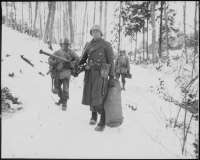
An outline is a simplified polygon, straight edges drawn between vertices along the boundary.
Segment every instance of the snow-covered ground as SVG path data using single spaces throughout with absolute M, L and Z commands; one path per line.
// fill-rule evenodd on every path
M 54 53 L 45 45 L 36 39 L 3 26 L 2 27 L 2 63 L 1 78 L 2 82 L 1 87 L 9 87 L 13 96 L 18 98 L 22 103 L 21 105 L 15 105 L 11 104 L 11 107 L 15 109 L 19 107 L 24 107 L 19 112 L 2 114 L 2 129 L 1 158 L 132 158 L 152 158 L 160 158 L 164 159 L 173 158 L 195 158 L 193 145 L 194 137 L 189 133 L 186 146 L 187 154 L 182 155 L 181 151 L 182 135 L 182 131 L 176 128 L 165 126 L 171 123 L 165 119 L 175 118 L 179 108 L 171 103 L 165 101 L 156 93 L 156 88 L 159 84 L 159 78 L 165 81 L 172 95 L 179 96 L 179 90 L 173 90 L 175 83 L 170 77 L 158 72 L 154 72 L 136 65 L 131 65 L 132 79 L 127 79 L 126 87 L 126 91 L 122 91 L 123 121 L 122 125 L 117 128 L 112 128 L 106 127 L 103 132 L 98 132 L 94 130 L 95 126 L 89 125 L 91 113 L 88 106 L 81 105 L 83 85 L 83 78 L 84 74 L 82 73 L 76 78 L 72 77 L 70 83 L 70 97 L 68 104 L 67 111 L 62 111 L 61 107 L 55 105 L 55 101 L 58 101 L 58 96 L 51 93 L 51 79 L 49 75 L 46 75 L 49 66 L 46 62 L 49 57 L 39 54 L 39 50 L 42 49 L 50 53 Z M 34 64 L 34 68 L 27 63 L 20 57 L 22 55 Z M 179 120 L 182 121 L 184 112 L 181 111 Z M 59 46 L 53 45 L 54 50 L 59 49 Z M 10 73 L 14 73 L 14 77 L 8 77 Z M 193 126 L 197 125 L 195 121 L 191 121 Z M 40 71 L 44 76 L 40 75 Z M 188 122 L 190 117 L 188 116 Z

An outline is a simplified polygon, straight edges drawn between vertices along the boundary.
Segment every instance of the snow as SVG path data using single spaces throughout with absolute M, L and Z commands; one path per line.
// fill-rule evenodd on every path
M 163 79 L 166 83 L 169 90 L 173 90 L 174 83 L 169 76 L 164 76 L 162 73 L 156 72 L 151 69 L 146 69 L 132 64 L 131 69 L 132 79 L 127 79 L 126 87 L 126 91 L 122 91 L 122 98 L 123 114 L 124 120 L 121 126 L 114 128 L 106 127 L 103 132 L 98 132 L 94 130 L 95 126 L 88 125 L 91 115 L 89 107 L 81 104 L 83 87 L 83 81 L 84 73 L 82 73 L 76 78 L 72 77 L 70 81 L 70 98 L 68 102 L 67 112 L 62 111 L 60 106 L 55 106 L 55 101 L 58 101 L 58 96 L 51 93 L 51 80 L 50 75 L 46 75 L 49 66 L 46 62 L 48 57 L 39 53 L 40 48 L 49 53 L 53 53 L 53 51 L 49 50 L 46 45 L 36 39 L 20 33 L 4 26 L 2 26 L 2 87 L 8 87 L 11 91 L 12 95 L 19 98 L 22 103 L 21 105 L 15 105 L 11 104 L 11 108 L 23 107 L 23 109 L 15 113 L 6 113 L 2 114 L 2 154 L 1 158 L 98 158 L 123 158 L 127 159 L 132 158 L 161 158 L 165 159 L 172 158 L 194 158 L 193 148 L 191 144 L 195 140 L 189 133 L 187 150 L 190 154 L 186 156 L 181 154 L 180 134 L 181 131 L 176 128 L 166 128 L 166 123 L 165 118 L 174 118 L 178 111 L 178 107 L 165 101 L 156 94 L 156 87 L 159 83 L 159 78 Z M 33 63 L 34 67 L 25 62 L 19 55 L 23 55 Z M 54 50 L 60 49 L 58 45 L 53 45 Z M 7 76 L 13 72 L 15 77 Z M 179 92 L 174 91 L 174 94 L 178 96 Z M 7 53 L 12 56 L 6 57 Z M 42 72 L 44 76 L 37 73 Z M 136 110 L 131 109 L 132 106 Z M 183 115 L 183 111 L 179 115 Z

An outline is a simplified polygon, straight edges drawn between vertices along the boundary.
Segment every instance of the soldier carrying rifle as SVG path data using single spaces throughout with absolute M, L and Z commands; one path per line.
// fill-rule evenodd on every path
M 54 84 L 55 90 L 54 88 L 53 93 L 58 94 L 59 98 L 60 98 L 58 102 L 55 104 L 60 105 L 62 104 L 62 109 L 64 112 L 67 108 L 67 101 L 69 98 L 69 81 L 71 77 L 71 75 L 73 75 L 74 68 L 78 62 L 79 61 L 79 57 L 73 49 L 68 48 L 70 43 L 68 39 L 66 38 L 61 38 L 60 43 L 61 49 L 57 51 L 55 51 L 53 55 L 69 60 L 69 62 L 63 61 L 59 59 L 55 59 L 54 57 L 49 57 L 48 62 L 50 65 L 51 71 L 50 69 L 51 76 L 54 80 Z M 61 87 L 62 83 L 63 85 L 63 90 Z

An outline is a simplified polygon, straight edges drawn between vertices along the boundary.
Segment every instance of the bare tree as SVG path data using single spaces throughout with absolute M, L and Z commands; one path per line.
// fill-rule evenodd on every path
M 105 1 L 105 8 L 104 13 L 105 11 L 104 24 L 104 38 L 106 41 L 107 29 L 107 1 Z
M 188 63 L 187 51 L 186 42 L 186 31 L 185 24 L 186 16 L 185 18 L 186 12 L 186 1 L 184 1 L 183 4 L 183 18 L 184 32 L 184 50 L 186 57 L 186 63 Z
M 120 46 L 121 40 L 120 42 L 121 38 L 121 35 L 120 37 L 121 31 L 121 11 L 122 5 L 122 1 L 120 1 L 120 5 L 119 16 L 119 31 L 118 32 L 119 36 L 118 49 L 118 54 L 120 51 Z
M 155 1 L 152 1 L 151 4 L 151 17 L 152 31 L 152 55 L 153 65 L 155 62 L 155 56 L 156 52 L 155 54 L 156 49 L 155 51 L 156 43 L 156 39 L 155 35 L 156 37 L 155 32 Z
M 163 8 L 163 1 L 160 1 L 161 5 L 161 9 L 160 18 L 160 33 L 159 46 L 159 56 L 161 59 L 162 55 L 162 22 Z
M 198 39 L 197 34 L 197 6 L 198 4 L 196 0 L 195 3 L 195 10 L 194 23 L 194 36 L 195 40 L 194 45 L 194 55 L 198 54 L 197 53 L 197 49 L 198 43 L 197 44 Z
M 93 24 L 95 24 L 95 20 L 96 12 L 96 2 L 95 0 L 94 9 L 94 15 L 93 20 Z
M 100 17 L 99 22 L 101 29 L 102 27 L 102 15 L 103 5 L 103 1 L 100 1 L 100 7 L 99 5 L 100 9 L 99 7 Z
M 22 33 L 24 33 L 24 24 L 23 11 L 23 1 L 22 3 Z
M 166 0 L 164 7 L 165 23 L 165 32 L 166 36 L 165 34 L 166 43 L 165 41 L 166 46 L 166 50 L 168 58 L 169 58 L 168 45 L 168 26 L 167 28 L 168 24 L 168 20 L 167 11 L 166 12 L 167 8 L 167 2 Z
M 74 32 L 72 18 L 72 1 L 68 1 L 68 5 L 69 9 L 68 12 L 69 10 L 69 16 L 70 30 L 70 39 L 71 43 L 74 43 Z M 86 5 L 87 7 L 87 3 L 86 1 Z
M 146 50 L 147 54 L 147 60 L 148 58 L 148 19 L 149 19 L 147 15 L 147 41 L 146 48 L 147 52 Z M 149 2 L 147 2 L 147 11 L 149 8 Z
M 42 26 L 42 22 L 41 9 L 41 1 L 39 5 L 39 9 L 40 23 L 40 35 L 39 39 L 41 40 L 43 37 L 43 31 Z
M 48 4 L 48 9 L 49 9 L 47 21 L 45 31 L 44 39 L 43 39 L 45 43 L 47 42 L 48 38 L 49 26 L 51 14 L 52 6 L 52 2 L 49 1 Z
M 85 27 L 85 22 L 87 10 L 87 0 L 86 3 L 84 15 L 83 23 L 82 36 L 82 47 L 84 44 L 84 37 L 85 31 L 84 33 L 85 29 L 84 31 Z
M 7 25 L 8 21 L 8 2 L 6 0 L 6 13 L 5 22 Z
M 17 17 L 16 12 L 16 7 L 15 2 L 11 2 L 13 3 L 13 7 L 15 12 L 15 30 L 17 30 L 17 23 L 16 20 L 17 22 L 16 15 Z
M 49 39 L 52 43 L 53 29 L 54 21 L 56 6 L 56 2 L 54 1 L 52 1 L 52 9 L 51 20 L 49 30 Z
M 37 18 L 37 14 L 38 6 L 38 1 L 36 1 L 35 12 L 35 18 L 33 28 L 34 32 L 35 30 L 36 22 Z

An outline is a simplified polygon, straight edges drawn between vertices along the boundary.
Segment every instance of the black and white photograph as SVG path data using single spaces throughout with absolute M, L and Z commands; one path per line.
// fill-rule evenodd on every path
M 1 115 L 1 158 L 24 159 L 104 159 L 199 159 L 199 1 L 194 1 L 1 1 L 1 8 Z

